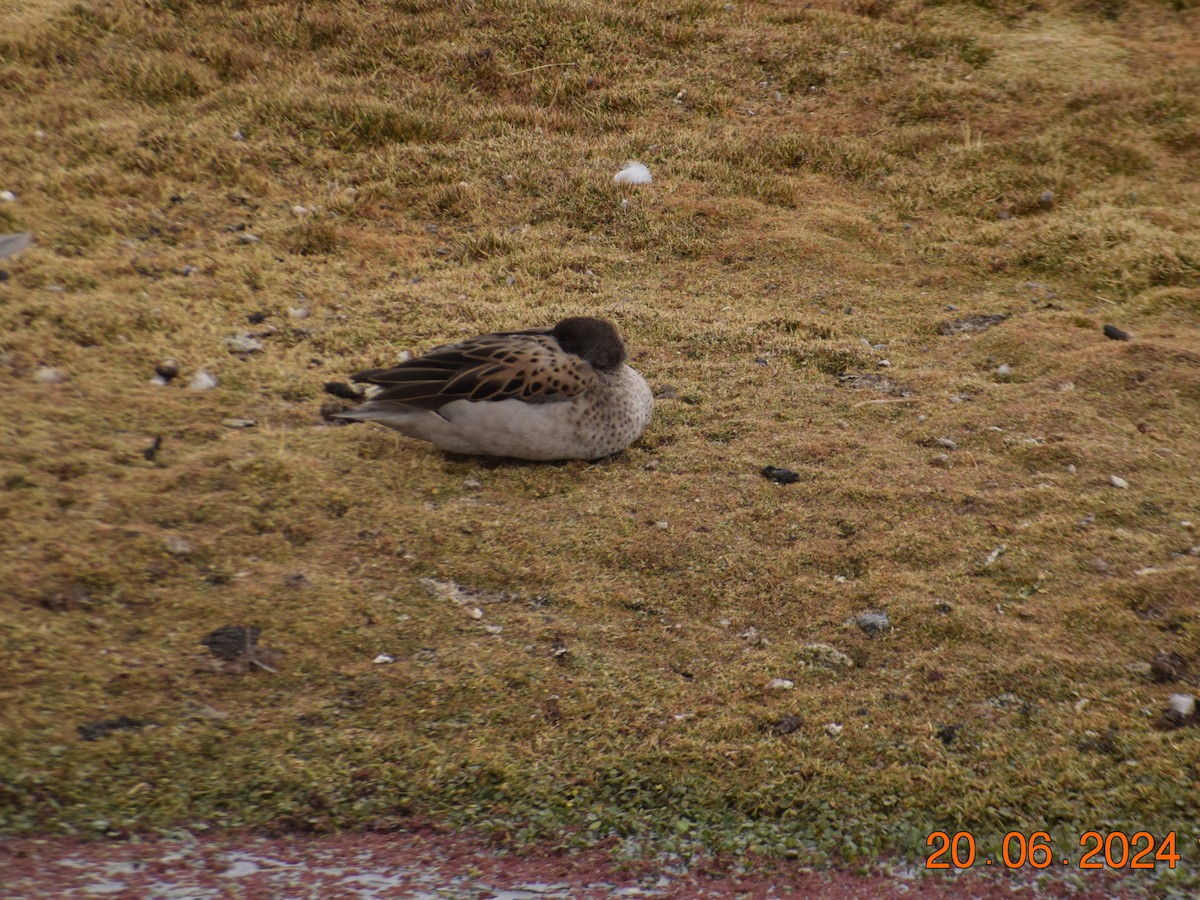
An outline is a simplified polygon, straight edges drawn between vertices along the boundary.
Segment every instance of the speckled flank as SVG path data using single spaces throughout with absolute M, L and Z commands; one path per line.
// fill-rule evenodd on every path
M 623 366 L 614 373 L 598 373 L 603 389 L 591 391 L 572 402 L 573 437 L 580 449 L 579 458 L 597 458 L 617 452 L 642 435 L 650 421 L 653 405 L 653 395 L 648 385 L 639 373 L 627 366 Z

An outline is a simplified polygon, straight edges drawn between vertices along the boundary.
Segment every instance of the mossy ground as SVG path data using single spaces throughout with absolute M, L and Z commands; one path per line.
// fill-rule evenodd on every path
M 1084 830 L 1176 831 L 1186 867 L 1197 859 L 1200 730 L 1154 727 L 1172 686 L 1151 683 L 1144 666 L 1160 650 L 1200 656 L 1200 583 L 1187 520 L 1200 522 L 1200 65 L 1200 12 L 1189 2 L 734 2 L 225 3 L 28 2 L 0 5 L 0 190 L 0 230 L 37 232 L 0 287 L 2 525 L 0 829 L 11 833 L 136 831 L 183 825 L 380 829 L 415 815 L 522 839 L 561 833 L 822 858 L 925 860 L 929 831 L 970 831 L 992 849 L 1007 830 L 1047 830 L 1074 857 Z M 582 312 L 616 320 L 650 383 L 670 386 L 644 439 L 603 465 L 481 465 L 367 426 L 329 427 L 318 416 L 322 382 L 481 331 L 541 324 Z M 254 624 L 285 657 L 275 673 L 203 673 L 202 635 L 227 623 Z M 423 579 L 497 593 L 478 620 Z M 84 743 L 75 727 L 120 714 L 156 724 Z M 1011 316 L 985 332 L 942 336 L 939 323 L 977 312 Z M 815 642 L 836 646 L 854 667 L 805 667 L 802 649 Z M 610 179 L 632 157 L 655 172 L 653 186 L 621 190 Z M 894 630 L 872 638 L 848 621 L 866 609 L 886 609 Z M 161 357 L 179 358 L 184 374 L 167 388 L 147 383 Z M 239 359 L 225 339 L 256 331 L 266 349 Z M 766 463 L 797 469 L 800 482 L 781 487 L 758 475 Z M 185 387 L 200 368 L 221 379 L 208 393 Z M 861 372 L 888 378 L 856 389 L 838 377 Z M 60 368 L 69 381 L 39 384 L 37 366 Z M 1104 338 L 1108 321 L 1134 333 L 1131 343 Z M 770 730 L 785 715 L 803 719 L 790 735 Z

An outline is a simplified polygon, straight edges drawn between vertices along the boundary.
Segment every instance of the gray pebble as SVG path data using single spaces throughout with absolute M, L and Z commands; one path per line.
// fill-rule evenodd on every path
M 216 377 L 204 370 L 200 370 L 196 374 L 188 385 L 189 389 L 199 391 L 206 391 L 216 387 L 219 383 Z
M 46 385 L 60 384 L 68 380 L 69 376 L 64 372 L 57 368 L 42 366 L 35 371 L 33 377 L 35 382 Z
M 256 338 L 246 333 L 239 333 L 239 334 L 227 339 L 226 343 L 232 353 L 248 353 L 259 352 L 264 349 L 264 344 Z
M 874 610 L 861 613 L 855 621 L 859 628 L 869 634 L 877 634 L 885 632 L 891 629 L 891 624 L 887 612 Z

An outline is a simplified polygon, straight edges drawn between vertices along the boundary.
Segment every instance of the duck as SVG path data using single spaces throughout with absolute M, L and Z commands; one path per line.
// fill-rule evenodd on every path
M 450 453 L 537 461 L 598 460 L 620 452 L 644 433 L 652 417 L 653 393 L 643 377 L 627 364 L 627 349 L 614 325 L 603 319 L 582 316 L 565 318 L 552 326 L 487 334 L 443 346 L 393 367 L 369 369 L 351 376 L 354 383 L 368 385 L 365 404 L 334 415 L 342 420 L 375 422 Z

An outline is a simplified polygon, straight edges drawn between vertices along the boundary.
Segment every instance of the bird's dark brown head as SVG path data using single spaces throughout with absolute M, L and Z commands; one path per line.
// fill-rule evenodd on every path
M 616 369 L 627 359 L 625 347 L 614 326 L 606 321 L 589 317 L 571 317 L 561 321 L 549 332 L 563 349 L 584 359 L 597 369 L 606 370 Z

